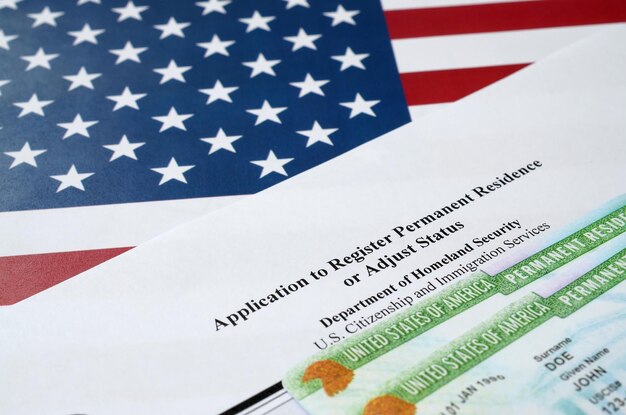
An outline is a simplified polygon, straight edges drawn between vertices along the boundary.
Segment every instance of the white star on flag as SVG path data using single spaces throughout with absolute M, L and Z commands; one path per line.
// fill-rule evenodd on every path
M 34 55 L 26 55 L 21 57 L 22 60 L 29 62 L 29 63 L 25 71 L 29 71 L 35 68 L 40 67 L 51 70 L 50 61 L 57 58 L 60 54 L 46 54 L 43 48 L 39 48 Z
M 86 42 L 97 45 L 97 36 L 98 36 L 106 32 L 104 29 L 92 29 L 90 25 L 86 23 L 81 30 L 77 31 L 69 31 L 68 34 L 75 38 L 73 45 L 74 46 L 78 45 L 84 42 Z
M 0 80 L 0 88 L 2 88 L 5 85 L 11 82 L 9 81 L 11 80 Z M 0 90 L 0 96 L 2 96 L 2 92 L 1 89 Z
M 207 105 L 216 101 L 221 100 L 232 103 L 232 98 L 231 100 L 230 94 L 239 89 L 239 87 L 224 87 L 220 80 L 217 80 L 212 88 L 200 89 L 199 91 L 204 94 L 208 95 L 207 101 L 206 103 Z
M 227 48 L 235 43 L 235 41 L 221 40 L 218 35 L 214 34 L 210 42 L 203 42 L 197 43 L 198 47 L 205 49 L 204 58 L 207 58 L 214 54 L 220 54 L 225 56 L 229 56 L 229 51 L 228 53 Z
M 34 158 L 46 152 L 48 150 L 32 150 L 28 141 L 23 146 L 21 150 L 17 151 L 3 153 L 14 158 L 14 159 L 9 169 L 11 169 L 21 164 L 27 164 L 32 166 L 37 167 L 36 159 Z
M 63 139 L 65 139 L 74 135 L 80 135 L 88 138 L 90 137 L 88 129 L 98 123 L 98 121 L 84 121 L 79 113 L 77 114 L 73 121 L 65 123 L 58 123 L 57 125 L 62 128 L 66 130 Z
M 134 47 L 130 41 L 127 41 L 122 49 L 113 49 L 109 51 L 118 57 L 115 63 L 116 65 L 124 62 L 128 60 L 138 63 L 142 63 L 138 55 L 144 52 L 149 49 L 146 47 Z
M 37 94 L 33 94 L 29 100 L 25 102 L 17 102 L 13 104 L 22 109 L 22 110 L 18 116 L 20 118 L 28 114 L 36 114 L 41 116 L 45 116 L 43 109 L 45 106 L 49 105 L 54 102 L 51 100 L 39 100 Z
M 168 114 L 163 116 L 153 116 L 152 118 L 157 121 L 162 123 L 159 133 L 165 131 L 171 128 L 176 128 L 181 130 L 186 131 L 186 128 L 184 124 L 184 121 L 192 117 L 194 114 L 179 114 L 174 107 L 171 107 Z
M 332 19 L 332 23 L 331 23 L 333 27 L 338 25 L 344 23 L 352 25 L 356 25 L 354 17 L 361 12 L 358 10 L 346 10 L 342 5 L 338 5 L 336 11 L 332 12 L 328 12 L 322 13 L 326 16 Z
M 53 179 L 61 182 L 58 187 L 56 191 L 57 193 L 61 191 L 70 187 L 73 187 L 82 191 L 85 191 L 82 181 L 89 177 L 93 176 L 95 174 L 93 172 L 87 173 L 78 173 L 78 172 L 74 164 L 72 164 L 67 174 L 63 175 L 57 175 L 49 176 Z
M 209 14 L 213 12 L 221 13 L 222 14 L 226 14 L 225 6 L 229 5 L 232 2 L 228 0 L 209 0 L 205 1 L 196 2 L 195 4 L 203 9 L 202 14 L 204 16 Z
M 113 12 L 120 14 L 117 21 L 121 22 L 127 19 L 132 19 L 141 21 L 142 19 L 141 13 L 145 11 L 150 7 L 146 6 L 136 6 L 133 1 L 129 1 L 126 6 L 122 7 L 112 8 Z
M 289 84 L 300 89 L 299 98 L 303 97 L 309 94 L 309 93 L 313 93 L 321 96 L 325 95 L 321 88 L 323 86 L 331 82 L 328 80 L 315 80 L 308 72 L 302 82 L 293 82 Z
M 150 169 L 162 175 L 159 186 L 171 180 L 176 180 L 183 183 L 187 183 L 184 173 L 196 166 L 194 165 L 188 165 L 180 166 L 177 162 L 173 156 L 169 162 L 168 166 L 159 168 L 152 168 Z
M 130 143 L 126 135 L 123 135 L 118 144 L 102 145 L 106 148 L 114 152 L 113 153 L 109 161 L 113 161 L 121 157 L 127 157 L 137 161 L 135 150 L 144 145 L 145 145 L 145 142 Z
M 7 8 L 15 10 L 17 10 L 17 4 L 23 1 L 24 0 L 0 0 L 0 10 Z
M 366 69 L 362 61 L 370 55 L 366 53 L 360 54 L 355 54 L 351 48 L 347 47 L 344 55 L 339 55 L 331 56 L 332 59 L 341 62 L 340 72 L 352 67 L 354 67 L 365 70 Z
M 340 105 L 349 108 L 351 111 L 349 118 L 353 118 L 360 114 L 366 114 L 375 117 L 377 116 L 371 108 L 381 102 L 378 100 L 364 100 L 360 93 L 357 93 L 354 101 L 350 102 L 346 102 L 340 103 Z
M 82 86 L 83 87 L 94 90 L 94 87 L 92 81 L 103 75 L 99 73 L 94 73 L 90 74 L 86 71 L 85 67 L 81 67 L 77 74 L 73 75 L 63 76 L 63 78 L 71 82 L 68 91 L 71 91 Z
M 314 50 L 318 50 L 314 43 L 317 40 L 323 36 L 319 34 L 307 34 L 303 28 L 300 28 L 297 35 L 284 37 L 286 41 L 293 43 L 292 47 L 292 51 L 296 51 L 302 48 L 306 48 Z
M 279 124 L 282 124 L 278 114 L 286 110 L 288 107 L 272 107 L 267 100 L 264 100 L 261 108 L 257 109 L 250 109 L 245 111 L 252 114 L 257 117 L 255 124 L 256 126 L 266 121 L 272 121 Z
M 52 12 L 49 7 L 46 6 L 41 12 L 37 13 L 31 13 L 26 15 L 34 20 L 32 27 L 35 28 L 45 24 L 51 26 L 56 27 L 56 19 L 64 15 L 64 12 Z
M 183 30 L 192 24 L 188 22 L 178 22 L 174 17 L 170 17 L 168 21 L 164 24 L 154 25 L 157 30 L 161 31 L 160 39 L 164 39 L 170 36 L 175 36 L 181 38 L 185 38 Z
M 293 160 L 293 158 L 287 158 L 281 159 L 277 158 L 273 151 L 270 149 L 267 159 L 261 160 L 251 161 L 251 163 L 256 165 L 262 167 L 260 178 L 262 178 L 273 172 L 286 176 L 288 175 L 284 168 L 285 165 Z
M 227 136 L 221 127 L 218 131 L 216 136 L 212 137 L 201 138 L 200 140 L 205 142 L 211 144 L 211 147 L 208 154 L 212 154 L 219 150 L 223 149 L 231 152 L 236 154 L 236 151 L 233 145 L 234 142 L 242 137 L 241 135 L 237 136 Z
M 258 75 L 263 73 L 267 74 L 271 76 L 277 76 L 273 69 L 273 67 L 281 62 L 281 60 L 267 60 L 263 54 L 259 53 L 256 61 L 243 62 L 242 64 L 252 69 L 250 77 L 253 78 Z
M 18 38 L 18 36 L 16 35 L 6 35 L 4 31 L 0 28 L 0 48 L 7 50 L 10 50 L 9 42 L 10 42 Z
M 77 3 L 78 7 L 79 6 L 90 3 L 97 4 L 97 5 L 101 4 L 101 0 L 78 0 Z
M 286 5 L 286 9 L 288 10 L 294 7 L 299 6 L 307 8 L 310 8 L 310 3 L 309 5 L 308 0 L 282 0 L 287 3 Z
M 333 145 L 333 143 L 329 136 L 339 130 L 336 128 L 330 128 L 324 129 L 316 120 L 311 129 L 307 130 L 295 131 L 299 134 L 307 137 L 308 139 L 305 147 L 309 147 L 317 142 L 321 142 L 326 144 Z
M 269 22 L 275 20 L 275 16 L 262 16 L 258 11 L 254 11 L 253 15 L 248 18 L 243 18 L 237 19 L 241 22 L 247 25 L 246 32 L 247 34 L 257 29 L 268 31 L 272 31 L 269 26 Z
M 171 80 L 176 80 L 180 82 L 185 83 L 186 81 L 183 74 L 193 68 L 190 66 L 178 66 L 174 60 L 170 60 L 168 66 L 163 68 L 157 68 L 153 70 L 155 72 L 161 75 L 162 77 L 159 84 L 163 84 Z
M 107 96 L 106 98 L 115 102 L 115 107 L 114 105 L 113 111 L 117 111 L 117 110 L 125 107 L 129 107 L 139 111 L 139 107 L 137 103 L 138 100 L 143 98 L 148 95 L 144 93 L 133 94 L 127 85 L 123 90 L 122 94 L 118 95 Z

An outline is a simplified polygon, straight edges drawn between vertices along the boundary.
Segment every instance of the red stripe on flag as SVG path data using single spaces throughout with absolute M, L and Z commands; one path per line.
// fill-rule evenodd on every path
M 11 305 L 40 292 L 112 258 L 132 248 L 116 248 L 28 255 L 0 257 L 0 306 Z
M 453 102 L 481 89 L 527 66 L 528 64 L 511 65 L 460 69 L 407 73 L 400 74 L 408 105 L 420 105 Z
M 550 0 L 548 1 L 535 1 L 447 7 L 387 11 L 385 14 L 391 38 L 396 39 L 419 37 L 518 30 L 609 23 L 626 21 L 626 0 Z

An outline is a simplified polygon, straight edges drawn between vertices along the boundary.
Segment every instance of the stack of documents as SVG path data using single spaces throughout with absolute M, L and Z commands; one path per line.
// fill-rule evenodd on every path
M 0 414 L 368 414 L 614 414 L 626 407 L 625 301 L 626 295 L 626 57 L 626 5 L 620 1 L 435 2 L 353 1 L 273 0 L 256 4 L 212 0 L 180 5 L 172 3 L 83 0 L 47 4 L 34 0 L 0 0 L 0 95 L 0 176 L 3 237 L 0 269 Z

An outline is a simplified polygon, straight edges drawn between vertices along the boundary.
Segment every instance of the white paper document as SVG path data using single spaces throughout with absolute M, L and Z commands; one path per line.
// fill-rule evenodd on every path
M 435 294 L 479 269 L 492 273 L 533 253 L 556 237 L 561 229 L 626 195 L 626 27 L 622 26 L 584 40 L 470 97 L 397 130 L 266 191 L 176 229 L 94 269 L 17 304 L 0 309 L 0 414 L 116 414 L 213 414 L 252 410 L 275 395 L 280 406 L 275 413 L 297 406 L 278 384 L 288 370 L 309 356 Z M 487 319 L 491 309 L 482 306 L 481 311 Z

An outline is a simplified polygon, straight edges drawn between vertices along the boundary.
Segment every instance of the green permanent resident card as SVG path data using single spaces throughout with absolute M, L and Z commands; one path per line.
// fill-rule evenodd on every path
M 509 264 L 494 276 L 480 271 L 440 292 L 417 302 L 405 311 L 323 351 L 294 368 L 284 379 L 284 385 L 306 410 L 315 415 L 346 414 L 383 415 L 444 414 L 601 414 L 626 413 L 626 275 L 626 198 L 621 198 L 559 233 L 559 237 L 515 264 Z

